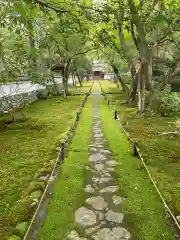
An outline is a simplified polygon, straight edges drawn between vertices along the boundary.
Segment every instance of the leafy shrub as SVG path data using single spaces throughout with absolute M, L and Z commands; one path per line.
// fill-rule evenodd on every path
M 170 85 L 166 85 L 163 90 L 164 91 L 160 91 L 158 95 L 159 105 L 160 103 L 159 110 L 162 116 L 164 116 L 168 115 L 172 112 L 179 112 L 180 110 L 180 95 L 179 93 L 171 92 L 171 87 Z
M 40 89 L 39 91 L 38 89 L 37 95 L 38 99 L 45 100 L 48 98 L 48 90 L 46 89 Z

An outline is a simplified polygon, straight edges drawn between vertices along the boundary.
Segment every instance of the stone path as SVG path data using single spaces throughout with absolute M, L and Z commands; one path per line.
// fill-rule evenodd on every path
M 75 212 L 74 217 L 77 227 L 78 225 L 79 232 L 75 229 L 68 233 L 67 239 L 72 240 L 85 240 L 89 239 L 96 240 L 126 240 L 131 238 L 131 234 L 129 232 L 124 226 L 123 219 L 124 221 L 124 215 L 122 212 L 122 204 L 124 199 L 120 196 L 118 192 L 119 188 L 117 184 L 113 175 L 115 170 L 114 168 L 118 163 L 113 159 L 110 151 L 106 147 L 106 140 L 103 133 L 102 128 L 99 109 L 99 100 L 100 96 L 97 92 L 94 96 L 95 102 L 94 110 L 93 133 L 93 137 L 92 142 L 89 146 L 90 152 L 89 165 L 85 167 L 87 172 L 86 186 L 85 186 L 84 190 L 86 193 L 87 197 L 83 206 L 81 207 Z

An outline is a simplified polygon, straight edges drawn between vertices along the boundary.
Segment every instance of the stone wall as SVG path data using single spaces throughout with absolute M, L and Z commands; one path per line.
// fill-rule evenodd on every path
M 34 90 L 34 91 L 25 92 L 17 94 L 4 96 L 0 98 L 0 116 L 5 114 L 6 113 L 10 112 L 14 109 L 18 108 L 22 108 L 27 106 L 33 102 L 37 101 L 38 100 L 38 96 L 37 94 L 38 90 Z

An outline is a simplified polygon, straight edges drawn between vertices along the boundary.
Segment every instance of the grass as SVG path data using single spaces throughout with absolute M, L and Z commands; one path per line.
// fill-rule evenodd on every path
M 90 141 L 91 137 L 92 113 L 92 97 L 90 97 L 83 110 L 83 113 L 75 135 L 72 142 L 68 156 L 63 165 L 61 170 L 60 179 L 56 185 L 54 189 L 54 195 L 53 199 L 49 208 L 48 216 L 43 227 L 40 232 L 38 239 L 45 240 L 66 239 L 68 231 L 74 228 L 74 213 L 76 209 L 80 207 L 85 197 L 84 187 L 85 171 L 85 166 L 88 162 L 88 145 Z
M 47 100 L 42 100 L 34 103 L 27 109 L 18 110 L 15 114 L 17 118 L 23 112 L 27 115 L 28 119 L 26 122 L 20 123 L 12 124 L 5 130 L 0 133 L 0 166 L 1 164 L 0 174 L 0 239 L 5 239 L 5 236 L 12 234 L 14 221 L 17 223 L 21 216 L 20 216 L 23 211 L 24 206 L 27 205 L 27 201 L 23 202 L 17 200 L 19 200 L 27 195 L 29 183 L 34 180 L 39 170 L 44 167 L 44 173 L 48 173 L 51 169 L 47 170 L 47 166 L 50 161 L 56 158 L 58 153 L 57 150 L 60 141 L 68 131 L 69 127 L 73 124 L 78 109 L 82 101 L 83 97 L 75 96 L 77 97 L 69 97 L 66 101 L 59 97 L 54 97 Z
M 140 160 L 132 156 L 132 146 L 125 135 L 118 121 L 113 120 L 113 112 L 109 110 L 104 100 L 101 100 L 101 112 L 103 124 L 105 135 L 108 141 L 109 146 L 113 153 L 115 158 L 119 163 L 116 168 L 116 176 L 118 184 L 120 188 L 121 195 L 125 196 L 127 198 L 124 203 L 125 223 L 129 229 L 132 235 L 134 240 L 158 240 L 162 239 L 167 240 L 171 240 L 175 239 L 174 235 L 171 229 L 169 221 L 165 218 L 163 205 L 160 201 L 160 199 L 156 192 L 147 175 Z

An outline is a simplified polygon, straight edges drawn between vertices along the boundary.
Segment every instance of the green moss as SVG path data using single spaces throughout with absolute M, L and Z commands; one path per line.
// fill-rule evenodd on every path
M 35 181 L 37 182 L 32 182 L 29 187 L 28 189 L 28 193 L 29 195 L 33 192 L 37 190 L 39 190 L 44 191 L 44 190 L 46 186 L 46 184 L 44 182 L 40 181 Z
M 120 187 L 120 195 L 126 197 L 124 204 L 125 221 L 131 232 L 133 236 L 133 239 L 144 240 L 152 240 L 156 239 L 173 240 L 175 239 L 171 226 L 170 222 L 165 218 L 164 207 L 141 162 L 140 159 L 136 158 L 132 156 L 132 146 L 125 135 L 118 121 L 113 120 L 113 112 L 109 110 L 104 100 L 102 100 L 101 105 L 101 112 L 105 134 L 108 140 L 108 144 L 114 155 L 114 157 L 119 163 L 116 168 L 116 175 L 118 183 Z
M 39 199 L 41 197 L 42 193 L 42 191 L 40 190 L 36 190 L 38 191 L 35 191 L 30 194 L 30 198 L 33 199 Z
M 21 237 L 22 235 L 22 238 L 25 234 L 28 227 L 28 222 L 21 222 L 23 223 L 19 223 L 16 227 L 16 229 L 19 233 Z
M 90 141 L 91 137 L 92 111 L 92 101 L 93 100 L 89 99 L 85 106 L 80 122 L 77 129 L 76 134 L 73 139 L 68 156 L 61 168 L 61 176 L 54 189 L 53 198 L 49 208 L 48 215 L 43 228 L 41 230 L 38 239 L 46 240 L 59 239 L 66 239 L 68 230 L 74 229 L 74 212 L 84 201 L 85 196 L 84 189 L 85 170 L 84 166 L 88 161 L 88 145 Z M 74 151 L 78 148 L 79 150 L 78 152 Z
M 77 112 L 84 97 L 77 96 L 75 97 L 70 97 L 61 103 L 56 102 L 61 98 L 59 97 L 53 97 L 44 101 L 39 101 L 34 103 L 25 109 L 18 110 L 15 115 L 16 119 L 24 113 L 28 118 L 27 122 L 23 122 L 9 125 L 7 129 L 0 131 L 0 163 L 1 167 L 0 182 L 0 221 L 1 225 L 0 230 L 0 239 L 5 239 L 5 235 L 12 235 L 11 226 L 8 224 L 11 222 L 10 211 L 14 212 L 13 208 L 16 208 L 16 202 L 23 197 L 27 195 L 27 190 L 29 185 L 33 180 L 45 175 L 50 174 L 54 165 L 50 163 L 50 159 L 56 159 L 58 154 L 55 150 L 56 147 L 59 142 L 56 138 L 65 132 L 67 132 L 69 127 L 73 124 Z
M 29 218 L 30 214 L 30 205 L 32 204 L 32 200 L 29 198 L 27 197 L 18 201 L 17 202 L 15 205 L 15 206 L 12 210 L 10 214 L 11 223 L 14 225 L 15 225 L 19 222 L 21 222 L 25 221 Z
M 180 192 L 177 186 L 179 181 L 180 171 L 179 157 L 180 155 L 180 138 L 176 137 L 168 136 L 157 136 L 158 133 L 166 132 L 170 131 L 179 131 L 177 124 L 180 117 L 180 113 L 176 113 L 170 117 L 162 117 L 156 114 L 150 117 L 147 117 L 137 114 L 137 109 L 126 104 L 124 104 L 126 99 L 126 95 L 119 92 L 119 94 L 109 94 L 109 98 L 111 103 L 111 107 L 116 107 L 120 115 L 121 122 L 123 121 L 125 129 L 129 132 L 131 136 L 137 143 L 152 175 L 165 199 L 168 203 L 175 215 L 179 215 L 180 211 Z M 109 81 L 102 81 L 102 87 L 107 91 L 114 92 L 116 85 Z
M 8 238 L 6 239 L 9 240 L 21 240 L 21 238 L 19 236 L 13 235 Z

